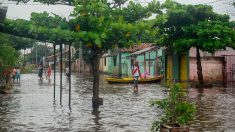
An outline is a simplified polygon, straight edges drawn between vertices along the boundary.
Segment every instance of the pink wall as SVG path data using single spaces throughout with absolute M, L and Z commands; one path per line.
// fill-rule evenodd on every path
M 235 70 L 233 73 L 232 69 L 233 70 L 232 66 L 234 65 L 235 67 L 235 50 L 234 50 L 231 48 L 227 48 L 224 50 L 219 50 L 217 51 L 213 54 L 205 52 L 200 51 L 200 53 L 202 60 L 202 66 L 204 79 L 207 81 L 222 81 L 223 79 L 222 59 L 224 56 L 226 62 L 225 69 L 224 74 L 225 72 L 225 79 L 228 81 L 235 81 Z M 196 56 L 196 48 L 191 48 L 189 52 L 190 60 L 190 80 L 197 80 L 197 73 Z
M 210 81 L 208 82 L 217 81 L 223 81 L 222 66 L 222 62 L 220 57 L 204 57 L 201 59 L 203 75 L 205 81 Z M 196 58 L 194 57 L 190 57 L 190 80 L 193 81 L 197 81 L 197 69 Z
M 235 56 L 225 56 L 226 64 L 226 69 L 225 73 L 226 75 L 226 79 L 229 81 L 235 81 L 235 70 L 234 72 L 235 68 Z

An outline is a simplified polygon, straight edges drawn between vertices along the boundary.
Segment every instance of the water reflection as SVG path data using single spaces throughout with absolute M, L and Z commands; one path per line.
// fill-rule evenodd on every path
M 0 99 L 0 102 L 8 105 L 0 105 L 5 109 L 0 111 L 0 126 L 1 130 L 5 131 L 4 127 L 9 131 L 84 131 L 149 131 L 153 120 L 155 119 L 155 110 L 149 107 L 149 101 L 153 99 L 160 98 L 164 96 L 162 93 L 163 88 L 156 84 L 140 85 L 138 92 L 133 92 L 133 88 L 132 84 L 113 85 L 107 84 L 104 80 L 104 76 L 101 77 L 100 86 L 100 95 L 104 100 L 104 105 L 99 108 L 99 110 L 93 110 L 91 106 L 92 88 L 92 76 L 88 74 L 84 75 L 84 74 L 72 76 L 72 106 L 71 111 L 68 106 L 68 84 L 65 77 L 62 83 L 63 85 L 63 95 L 62 106 L 59 105 L 59 76 L 56 77 L 56 97 L 54 102 L 53 99 L 53 92 L 54 90 L 53 85 L 54 81 L 50 82 L 45 80 L 39 82 L 37 76 L 32 74 L 24 74 L 22 77 L 22 84 L 14 88 L 17 93 L 10 95 L 12 96 L 11 100 L 5 97 Z M 7 108 L 11 106 L 11 110 Z
M 235 96 L 233 88 L 225 88 L 213 87 L 215 88 L 205 89 L 190 89 L 189 95 L 190 97 L 195 103 L 197 107 L 197 112 L 195 120 L 193 121 L 191 125 L 194 131 L 224 131 L 235 130 Z
M 93 120 L 95 124 L 95 131 L 100 131 L 102 126 L 102 123 L 101 125 L 100 121 L 102 118 L 100 116 L 100 112 L 102 112 L 97 109 L 93 109 L 92 111 L 92 115 L 96 116 L 93 118 Z

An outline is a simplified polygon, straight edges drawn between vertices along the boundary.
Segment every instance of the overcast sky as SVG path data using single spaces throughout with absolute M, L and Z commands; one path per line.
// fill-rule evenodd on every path
M 12 2 L 8 2 L 7 0 L 0 0 L 1 1 L 3 1 L 4 5 L 8 6 L 7 18 L 15 19 L 18 18 L 26 19 L 30 19 L 30 16 L 31 12 L 44 12 L 42 11 L 52 12 L 56 14 L 67 18 L 67 20 L 69 15 L 72 11 L 73 9 L 74 8 L 70 6 L 58 5 L 43 5 L 39 3 L 35 3 L 21 4 L 17 5 Z M 231 5 L 229 5 L 229 2 L 233 1 L 231 0 L 175 0 L 178 2 L 185 4 L 201 4 L 205 3 L 213 6 L 215 11 L 219 13 L 228 14 L 229 14 L 232 20 L 235 20 L 235 8 Z M 143 5 L 145 2 L 149 2 L 152 0 L 134 0 L 141 2 Z M 160 0 L 162 1 L 164 0 Z

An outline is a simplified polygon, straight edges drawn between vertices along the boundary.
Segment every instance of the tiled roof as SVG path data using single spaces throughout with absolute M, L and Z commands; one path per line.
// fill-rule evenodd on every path
M 138 45 L 137 44 L 132 46 L 128 48 L 122 48 L 121 51 L 124 52 L 135 52 L 143 49 L 148 48 L 154 45 L 150 43 L 142 43 Z

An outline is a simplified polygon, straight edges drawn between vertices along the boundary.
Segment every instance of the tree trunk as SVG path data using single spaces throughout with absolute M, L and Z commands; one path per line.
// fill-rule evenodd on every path
M 99 108 L 100 107 L 98 106 L 103 104 L 103 102 L 102 98 L 99 98 L 99 80 L 100 76 L 99 71 L 99 60 L 100 58 L 98 54 L 95 54 L 93 57 L 93 58 L 91 62 L 92 66 L 91 64 L 93 76 L 93 92 L 92 103 L 92 107 L 95 109 Z
M 203 76 L 202 71 L 201 60 L 200 53 L 198 48 L 196 48 L 197 52 L 196 56 L 197 62 L 197 68 L 198 80 L 200 84 L 204 84 Z

